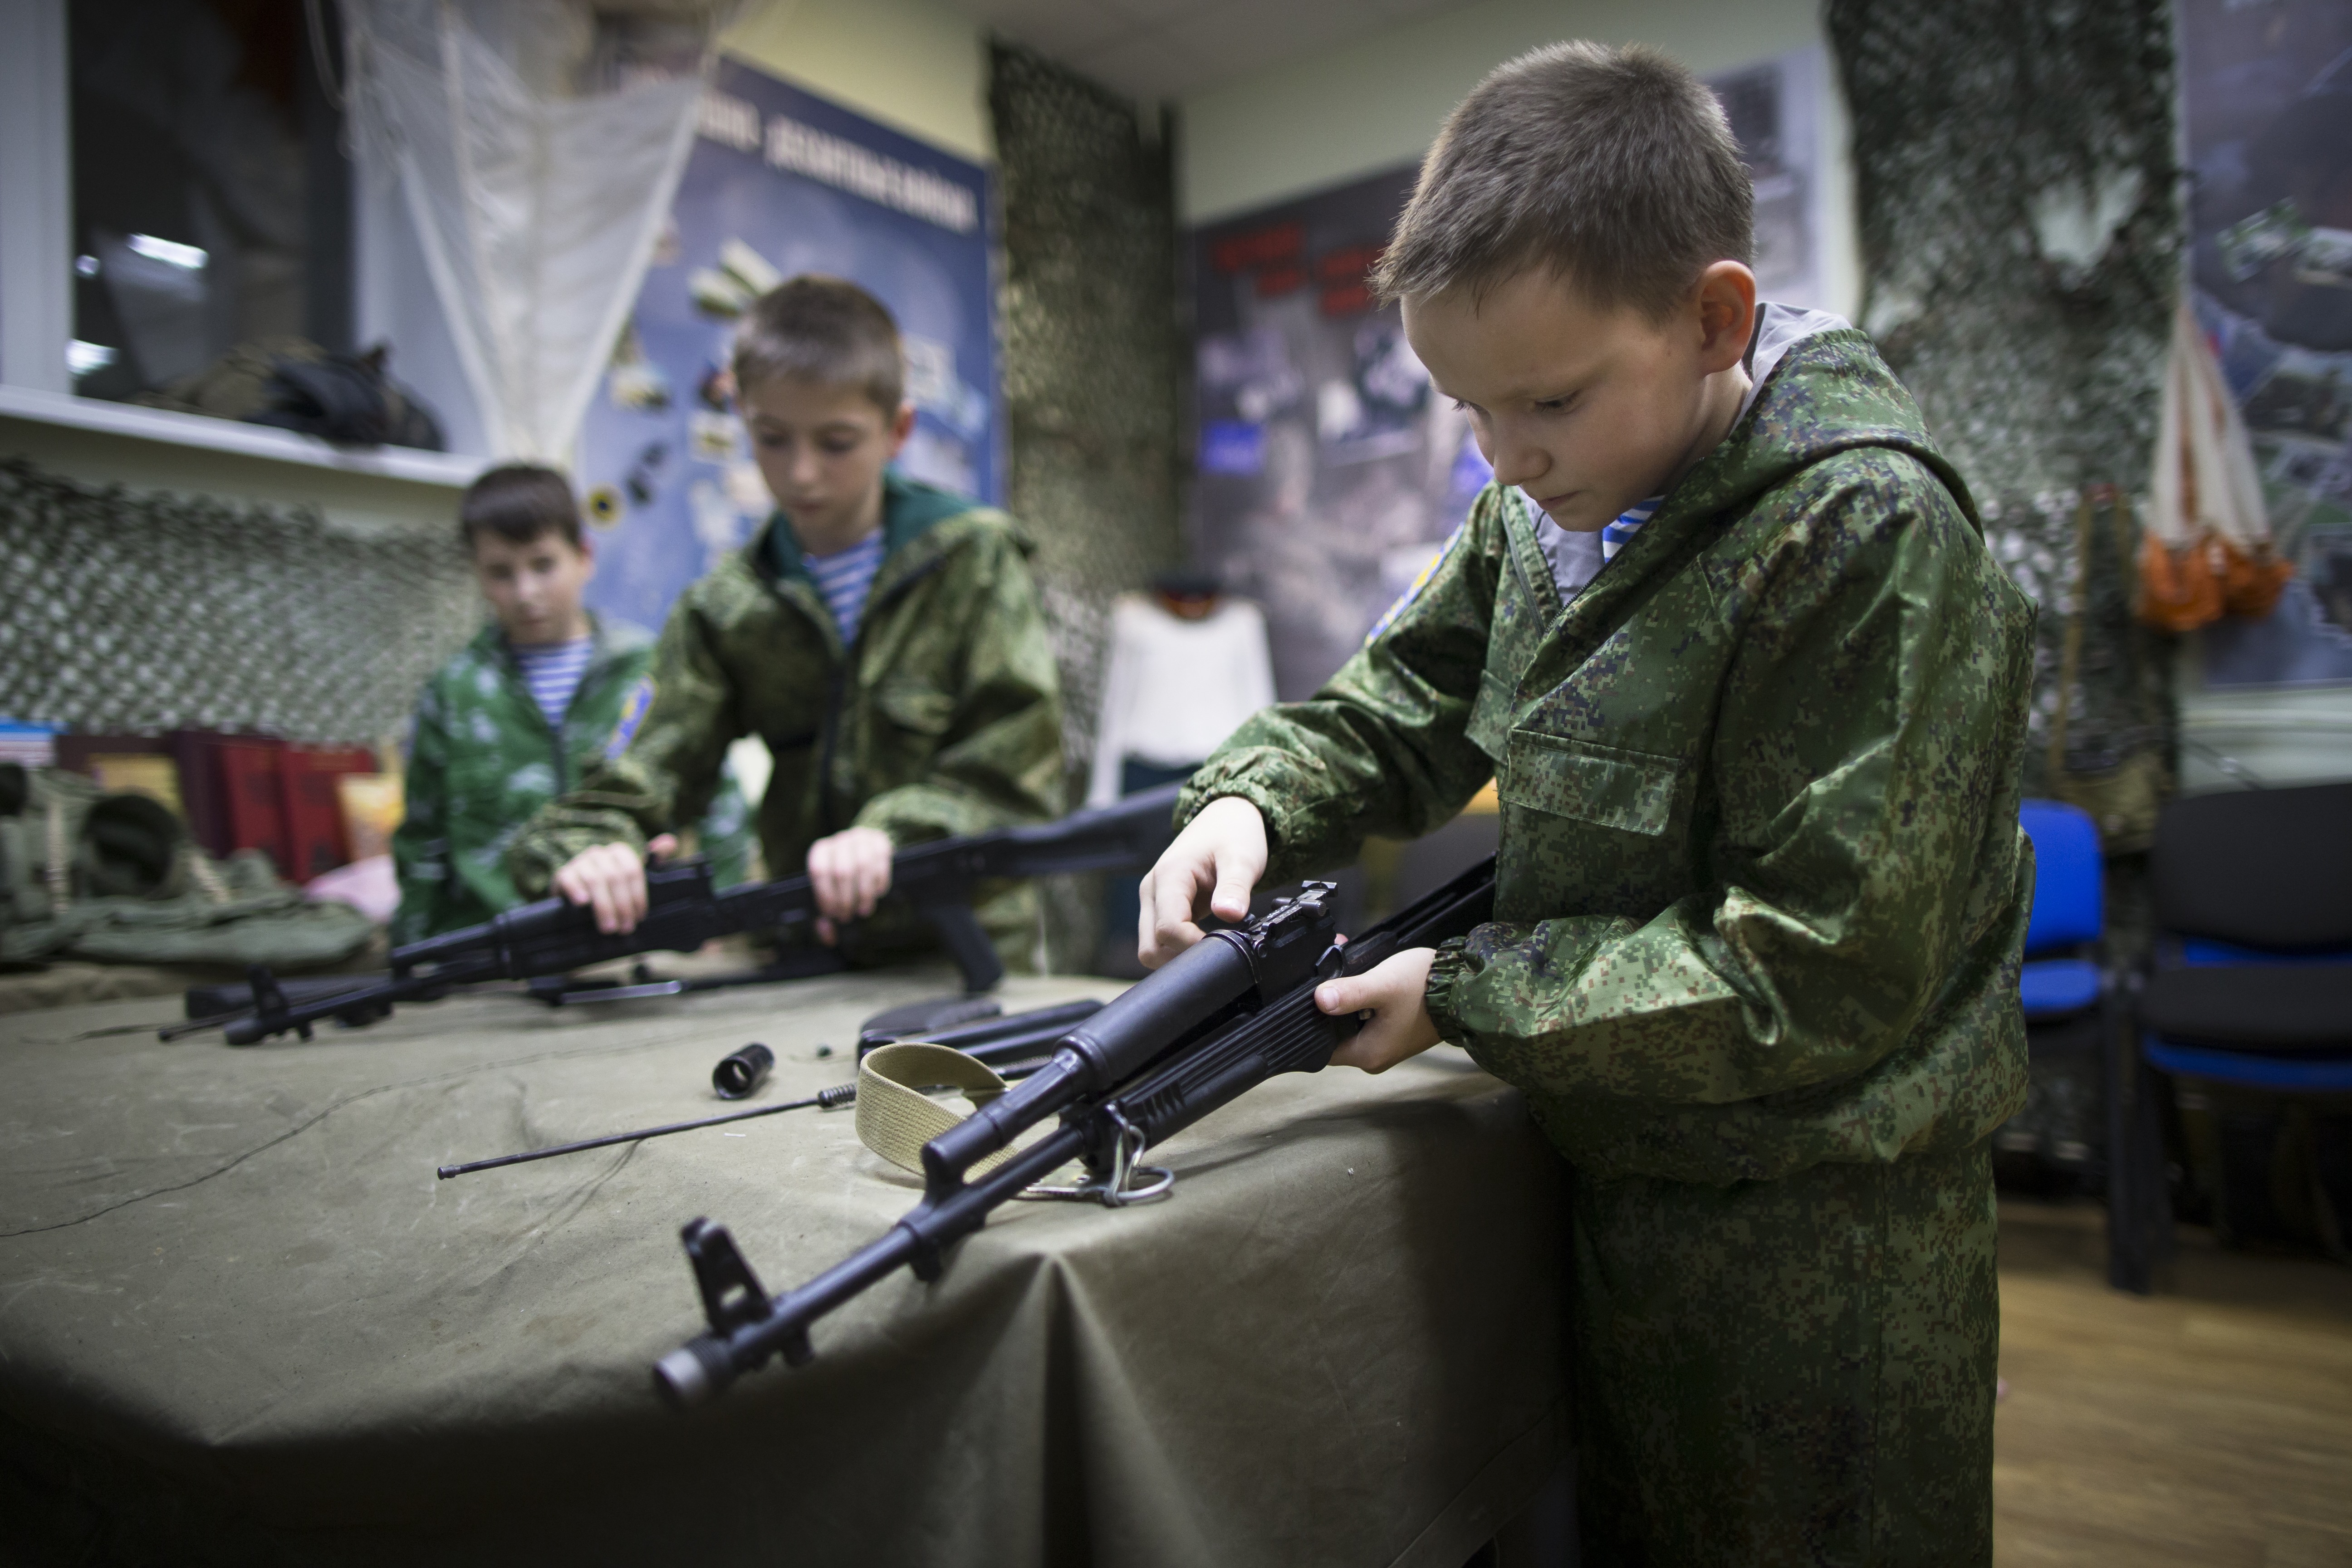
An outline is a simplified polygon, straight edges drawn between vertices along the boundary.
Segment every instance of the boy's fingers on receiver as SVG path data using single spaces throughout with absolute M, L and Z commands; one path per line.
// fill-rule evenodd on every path
M 1211 911 L 1224 921 L 1238 922 L 1246 919 L 1249 913 L 1254 879 L 1238 868 L 1227 867 L 1221 868 L 1216 889 L 1210 903 Z

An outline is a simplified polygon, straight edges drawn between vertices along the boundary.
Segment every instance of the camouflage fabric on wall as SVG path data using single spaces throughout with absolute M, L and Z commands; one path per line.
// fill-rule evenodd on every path
M 12 459 L 0 462 L 0 712 L 92 731 L 152 731 L 181 727 L 258 730 L 301 741 L 373 743 L 402 727 L 422 681 L 476 630 L 480 610 L 467 564 L 447 532 L 345 531 L 311 509 L 236 504 L 208 497 L 89 486 Z
M 1852 116 L 1856 205 L 1867 291 L 1862 321 L 1979 500 L 1994 552 L 2042 607 L 2027 764 L 2030 793 L 2047 793 L 2043 759 L 2077 571 L 2076 508 L 2082 486 L 2112 483 L 2137 492 L 2147 488 L 2181 247 L 2171 17 L 2163 0 L 2055 8 L 2021 0 L 1830 0 L 1825 16 Z M 2131 560 L 2101 539 L 2093 557 L 2083 675 L 2071 697 L 2068 767 L 2093 772 L 2151 750 L 2170 764 L 2176 720 L 2168 644 L 2130 619 Z
M 1037 545 L 1034 569 L 1064 689 L 1064 742 L 1073 799 L 1080 796 L 1091 760 L 1112 598 L 1181 560 L 1178 438 L 1186 366 L 1176 312 L 1175 233 L 1168 142 L 1147 135 L 1133 103 L 1026 49 L 1002 42 L 992 46 L 990 101 L 998 153 L 1004 254 L 1001 324 L 1009 462 L 1006 506 L 1028 524 Z M 1097 933 L 1092 879 L 1055 878 L 1043 885 L 1057 967 L 1091 962 Z

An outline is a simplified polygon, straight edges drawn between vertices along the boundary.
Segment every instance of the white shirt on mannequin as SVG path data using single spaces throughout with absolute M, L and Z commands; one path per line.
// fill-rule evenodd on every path
M 1186 620 L 1163 609 L 1146 595 L 1126 594 L 1115 600 L 1087 805 L 1106 805 L 1118 797 L 1122 763 L 1129 757 L 1169 767 L 1202 762 L 1244 720 L 1276 700 L 1264 614 L 1255 604 L 1226 595 L 1201 620 Z

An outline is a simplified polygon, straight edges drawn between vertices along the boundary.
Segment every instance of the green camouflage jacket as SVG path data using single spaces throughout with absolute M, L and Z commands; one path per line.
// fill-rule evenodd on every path
M 1058 678 L 1019 529 L 1006 514 L 891 473 L 885 480 L 885 557 L 873 583 L 854 647 L 845 647 L 781 513 L 752 542 L 688 589 L 671 611 L 644 692 L 602 764 L 538 817 L 509 850 L 507 865 L 520 887 L 543 890 L 564 860 L 600 841 L 635 845 L 703 808 L 728 743 L 749 732 L 762 737 L 774 768 L 756 820 L 771 875 L 798 874 L 814 840 L 857 825 L 881 829 L 900 845 L 1059 815 L 1063 787 Z M 1010 963 L 1025 963 L 1035 946 L 1039 904 L 1026 884 L 986 889 L 977 912 Z M 853 950 L 875 954 L 928 942 L 908 910 L 891 903 L 860 931 Z
M 398 944 L 487 920 L 523 900 L 501 860 L 516 833 L 544 805 L 573 784 L 601 758 L 620 721 L 627 698 L 654 658 L 652 639 L 638 628 L 593 616 L 593 653 L 557 735 L 532 698 L 502 631 L 493 621 L 427 682 L 416 709 L 404 787 L 404 820 L 392 841 L 402 896 L 391 937 Z M 730 786 L 703 820 L 701 847 L 722 883 L 741 879 L 749 848 L 740 795 Z
M 2016 815 L 2034 610 L 1989 556 L 1967 492 L 1864 334 L 1847 328 L 1803 340 L 1771 371 L 1751 409 L 1599 576 L 1565 607 L 1517 494 L 1490 486 L 1419 590 L 1311 701 L 1268 710 L 1238 731 L 1190 784 L 1179 819 L 1219 795 L 1250 798 L 1267 819 L 1276 878 L 1345 862 L 1367 833 L 1417 836 L 1443 823 L 1494 776 L 1503 811 L 1496 921 L 1440 952 L 1426 998 L 1441 1033 L 1526 1094 L 1550 1137 L 1583 1171 L 1717 1184 L 1973 1144 L 2021 1103 L 2025 1059 L 2017 974 L 2033 871 Z

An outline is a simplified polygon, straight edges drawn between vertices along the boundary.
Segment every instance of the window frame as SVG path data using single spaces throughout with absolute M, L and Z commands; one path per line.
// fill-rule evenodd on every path
M 297 432 L 74 395 L 66 356 L 74 324 L 72 256 L 69 0 L 1 0 L 10 47 L 0 49 L 0 417 L 334 469 L 436 484 L 464 484 L 484 465 L 478 456 L 392 447 L 349 448 Z M 355 236 L 352 266 L 360 265 Z

